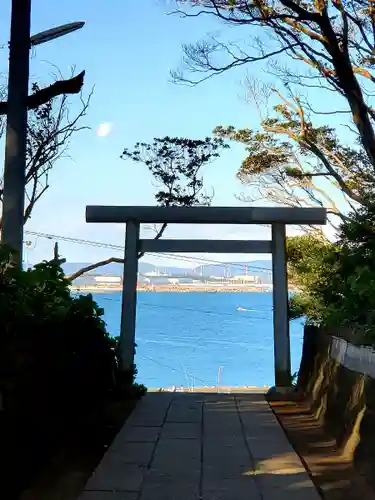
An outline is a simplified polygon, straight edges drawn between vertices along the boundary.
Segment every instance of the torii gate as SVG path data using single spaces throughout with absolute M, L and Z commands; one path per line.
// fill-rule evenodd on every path
M 86 223 L 126 223 L 125 249 L 120 340 L 120 361 L 122 370 L 131 369 L 134 363 L 134 346 L 135 340 L 138 257 L 138 252 L 217 253 L 272 253 L 274 345 L 275 379 L 276 388 L 290 387 L 291 381 L 290 343 L 288 309 L 288 290 L 286 260 L 286 224 L 299 225 L 326 225 L 327 214 L 325 208 L 256 207 L 166 207 L 144 206 L 86 206 Z M 271 241 L 261 240 L 245 240 L 139 239 L 140 223 L 154 224 L 158 223 L 205 224 L 272 224 L 272 237 Z

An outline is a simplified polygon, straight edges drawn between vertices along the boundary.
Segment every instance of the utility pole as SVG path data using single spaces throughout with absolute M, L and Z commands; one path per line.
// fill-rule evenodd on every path
M 221 366 L 219 366 L 218 369 L 217 386 L 217 391 L 219 394 L 220 390 L 221 376 L 221 371 L 223 367 Z
M 59 253 L 58 246 L 58 242 L 55 242 L 54 247 L 54 257 L 53 259 L 57 264 L 59 260 Z
M 27 137 L 27 107 L 29 72 L 30 29 L 31 7 L 31 0 L 12 0 L 11 15 L 11 26 L 9 51 L 8 102 L 5 153 L 3 195 L 2 229 L 2 242 L 17 251 L 16 261 L 22 266 L 23 233 L 24 217 L 24 201 Z
M 85 22 L 75 22 L 59 26 L 30 36 L 31 0 L 12 0 L 11 7 L 11 24 L 9 48 L 7 119 L 4 168 L 3 192 L 2 227 L 1 241 L 17 252 L 15 258 L 18 264 L 22 266 L 23 237 L 26 173 L 28 110 L 29 60 L 30 47 L 44 43 L 82 28 Z M 64 81 L 64 88 L 65 93 L 77 93 L 74 87 L 69 86 L 69 81 Z M 57 95 L 64 93 L 60 91 Z

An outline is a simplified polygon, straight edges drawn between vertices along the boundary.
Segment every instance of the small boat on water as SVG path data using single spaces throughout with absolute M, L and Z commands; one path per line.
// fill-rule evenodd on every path
M 244 312 L 248 311 L 247 310 L 247 309 L 240 307 L 242 306 L 237 306 L 237 311 Z

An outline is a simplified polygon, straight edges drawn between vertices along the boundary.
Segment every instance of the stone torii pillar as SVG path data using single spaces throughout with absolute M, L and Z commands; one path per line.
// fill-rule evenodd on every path
M 272 271 L 273 281 L 274 341 L 275 382 L 277 387 L 286 387 L 290 386 L 291 380 L 290 337 L 288 306 L 288 285 L 286 259 L 286 229 L 285 224 L 275 223 L 272 226 Z
M 136 316 L 137 282 L 138 272 L 138 252 L 140 224 L 132 220 L 126 221 L 124 266 L 123 277 L 123 287 L 121 316 L 120 339 L 120 370 L 125 371 L 133 369 L 134 363 L 134 352 L 135 338 Z

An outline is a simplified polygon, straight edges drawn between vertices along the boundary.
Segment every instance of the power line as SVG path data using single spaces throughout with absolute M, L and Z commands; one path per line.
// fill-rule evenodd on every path
M 108 243 L 101 242 L 81 239 L 70 237 L 59 235 L 45 233 L 30 231 L 25 231 L 26 234 L 28 234 L 52 240 L 59 240 L 74 243 L 80 244 L 84 244 L 90 246 L 106 248 L 124 251 L 124 246 L 116 245 Z
M 213 264 L 219 264 L 224 266 L 233 267 L 239 267 L 251 269 L 260 270 L 271 272 L 272 269 L 258 266 L 253 266 L 236 262 L 226 262 L 218 261 L 210 259 L 206 259 L 197 257 L 185 257 L 180 255 L 164 253 L 149 253 L 149 255 L 157 257 L 163 256 L 167 258 L 173 258 L 177 260 L 192 261 L 203 262 Z
M 161 366 L 172 370 L 185 376 L 187 375 L 182 371 L 171 366 L 163 363 L 150 357 L 142 355 L 136 355 L 137 357 L 147 360 L 152 361 L 157 364 Z M 198 378 L 200 377 L 193 376 L 193 379 L 199 381 L 208 386 L 211 385 L 206 381 L 205 380 Z
M 59 235 L 30 231 L 25 231 L 26 234 L 53 240 L 59 240 L 77 244 L 81 244 L 101 248 L 106 248 L 124 252 L 124 246 L 101 242 L 70 237 Z M 186 257 L 182 255 L 163 253 L 149 253 L 149 255 L 157 257 L 163 257 L 182 261 L 215 264 L 231 267 L 239 267 L 270 272 L 272 271 L 268 268 L 248 265 L 236 262 L 225 262 L 197 257 Z

